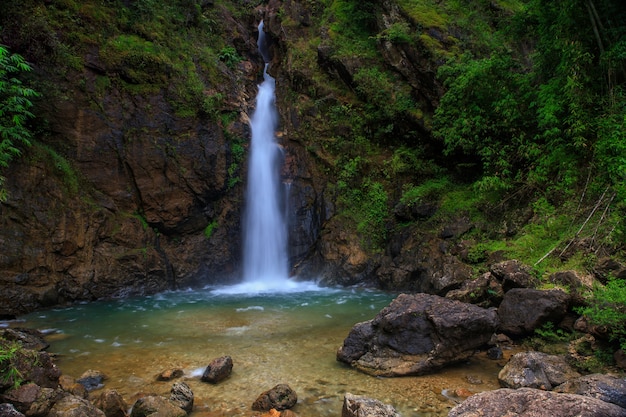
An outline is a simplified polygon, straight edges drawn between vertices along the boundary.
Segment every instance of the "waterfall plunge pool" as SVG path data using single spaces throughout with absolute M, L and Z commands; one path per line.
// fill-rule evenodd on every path
M 397 378 L 377 378 L 366 375 L 336 361 L 336 352 L 355 323 L 371 319 L 394 298 L 396 294 L 362 289 L 306 289 L 300 292 L 233 294 L 223 288 L 207 288 L 200 290 L 176 291 L 138 298 L 94 302 L 34 313 L 22 317 L 14 326 L 42 329 L 51 345 L 48 351 L 58 356 L 55 361 L 63 373 L 76 378 L 90 368 L 107 374 L 104 389 L 117 389 L 130 406 L 141 394 L 154 393 L 167 396 L 174 381 L 164 382 L 156 380 L 158 373 L 178 367 L 184 370 L 183 379 L 196 395 L 192 417 L 243 416 L 260 415 L 250 407 L 258 395 L 280 383 L 288 383 L 298 394 L 298 404 L 291 410 L 303 417 L 340 416 L 344 393 L 368 396 L 394 406 L 404 417 L 445 416 L 455 404 L 441 393 L 462 389 L 477 392 L 498 388 L 497 373 L 504 361 L 489 361 L 482 352 L 463 365 L 448 368 L 434 375 Z M 224 355 L 231 356 L 234 364 L 231 376 L 217 385 L 200 382 L 202 373 L 211 360 Z

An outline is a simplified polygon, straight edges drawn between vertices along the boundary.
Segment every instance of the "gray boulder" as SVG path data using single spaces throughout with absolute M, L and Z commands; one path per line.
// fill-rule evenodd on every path
M 507 388 L 517 388 L 526 387 L 550 390 L 570 379 L 580 377 L 580 375 L 567 361 L 565 357 L 556 355 L 550 355 L 540 352 L 530 351 L 518 353 L 511 357 L 508 363 L 502 369 L 499 373 L 498 378 L 501 386 Z
M 570 298 L 568 294 L 561 290 L 551 290 L 545 291 L 533 289 L 515 288 L 505 293 L 503 300 L 498 309 L 498 315 L 500 323 L 499 330 L 504 333 L 510 336 L 525 336 L 530 334 L 537 328 L 548 322 L 559 323 L 565 316 L 568 310 Z
M 352 329 L 337 353 L 337 360 L 351 365 L 363 372 L 377 376 L 401 376 L 426 374 L 449 364 L 460 362 L 468 358 L 479 348 L 488 343 L 497 327 L 497 315 L 493 309 L 487 309 L 434 295 L 420 294 L 401 294 L 386 307 L 372 320 L 356 324 Z
M 564 394 L 530 388 L 511 389 L 503 388 L 498 390 L 488 391 L 473 395 L 450 411 L 448 417 L 499 417 L 506 416 L 529 417 L 626 417 L 626 409 L 617 406 L 594 398 L 573 394 Z
M 400 417 L 400 415 L 393 406 L 382 403 L 381 401 L 363 396 L 357 396 L 350 393 L 345 393 L 341 417 Z
M 591 374 L 569 380 L 558 386 L 554 390 L 554 392 L 577 394 L 599 399 L 606 402 L 615 404 L 626 409 L 626 379 L 603 374 Z

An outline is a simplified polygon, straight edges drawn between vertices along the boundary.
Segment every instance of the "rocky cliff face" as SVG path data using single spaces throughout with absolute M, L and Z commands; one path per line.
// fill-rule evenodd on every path
M 312 3 L 289 0 L 234 12 L 210 2 L 197 2 L 185 23 L 209 14 L 221 22 L 222 37 L 236 48 L 223 50 L 216 68 L 220 84 L 211 84 L 199 63 L 194 70 L 204 82 L 204 99 L 220 98 L 220 105 L 211 113 L 180 114 L 172 103 L 172 69 L 159 63 L 150 75 L 167 82 L 140 89 L 137 73 L 152 63 L 128 59 L 120 62 L 107 55 L 106 45 L 82 45 L 81 65 L 58 69 L 28 42 L 26 30 L 4 21 L 3 41 L 34 63 L 41 86 L 55 86 L 36 107 L 39 120 L 49 121 L 36 138 L 36 144 L 6 173 L 9 200 L 0 206 L 0 314 L 21 313 L 66 302 L 147 293 L 202 284 L 229 282 L 238 279 L 241 239 L 240 219 L 244 204 L 245 156 L 249 134 L 247 115 L 253 107 L 262 61 L 256 50 L 256 23 L 263 17 L 271 43 L 272 60 L 270 71 L 277 79 L 277 103 L 281 117 L 279 139 L 286 153 L 283 177 L 289 191 L 291 260 L 296 273 L 304 277 L 319 277 L 328 284 L 352 284 L 365 281 L 388 287 L 438 292 L 429 276 L 436 268 L 452 284 L 466 277 L 465 269 L 455 272 L 458 259 L 441 248 L 442 238 L 394 229 L 399 217 L 387 224 L 389 235 L 382 247 L 372 250 L 354 228 L 337 216 L 337 150 L 328 151 L 319 139 L 338 135 L 351 136 L 351 125 L 329 125 L 325 110 L 329 103 L 350 108 L 342 96 L 360 92 L 357 73 L 369 62 L 335 54 L 328 27 L 318 26 L 324 9 Z M 422 113 L 396 121 L 396 130 L 411 130 L 429 148 L 428 113 L 434 109 L 441 92 L 434 75 L 435 60 L 416 44 L 394 43 L 381 36 L 377 54 L 407 87 Z M 383 2 L 373 31 L 382 33 L 398 24 L 415 26 L 392 2 Z M 40 25 L 60 36 L 65 29 L 39 22 L 63 7 L 62 3 L 30 1 L 23 8 L 32 7 Z M 24 17 L 24 12 L 9 8 L 8 19 Z M 395 206 L 399 195 L 393 194 L 388 206 Z M 402 183 L 390 179 L 390 186 L 399 189 Z M 391 150 L 383 147 L 378 150 L 387 158 Z M 140 33 L 144 39 L 153 40 L 154 34 Z M 62 39 L 65 44 L 75 48 L 71 39 Z

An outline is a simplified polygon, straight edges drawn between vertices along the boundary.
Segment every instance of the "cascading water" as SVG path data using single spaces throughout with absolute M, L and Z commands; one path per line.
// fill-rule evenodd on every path
M 287 234 L 283 200 L 284 192 L 279 173 L 282 158 L 282 152 L 275 139 L 275 133 L 278 118 L 274 103 L 275 99 L 275 80 L 267 72 L 269 57 L 262 21 L 259 26 L 258 48 L 265 61 L 264 80 L 259 86 L 256 102 L 256 108 L 250 122 L 252 135 L 247 188 L 247 207 L 245 220 L 244 259 L 244 282 L 255 283 L 264 287 L 280 287 L 288 278 Z

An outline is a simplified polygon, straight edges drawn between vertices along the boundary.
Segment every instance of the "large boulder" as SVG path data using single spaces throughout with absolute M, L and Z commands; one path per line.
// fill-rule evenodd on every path
M 533 289 L 519 288 L 515 288 L 505 293 L 503 300 L 498 309 L 498 314 L 500 323 L 499 330 L 504 333 L 510 336 L 522 337 L 531 334 L 537 328 L 548 322 L 559 323 L 565 316 L 568 310 L 570 299 L 569 295 L 561 290 L 551 290 L 545 291 Z
M 626 417 L 626 409 L 617 406 L 594 398 L 572 394 L 563 394 L 530 388 L 511 389 L 506 388 L 488 391 L 473 395 L 450 411 L 447 417 L 500 417 L 504 416 L 529 417 Z
M 572 379 L 567 381 L 555 388 L 554 392 L 577 394 L 599 399 L 606 402 L 615 404 L 626 409 L 626 379 L 603 374 L 591 374 Z
M 492 309 L 487 309 L 434 295 L 422 294 L 401 294 L 386 307 L 372 320 L 356 324 L 337 352 L 337 360 L 351 365 L 363 372 L 377 376 L 398 376 L 426 374 L 447 365 L 465 360 L 471 356 L 477 349 L 489 342 L 498 325 L 496 312 Z
M 526 387 L 550 390 L 570 379 L 580 377 L 580 374 L 569 364 L 564 356 L 554 355 L 550 355 L 540 352 L 531 351 L 527 352 L 521 352 L 514 355 L 499 373 L 498 378 L 501 386 L 508 388 L 517 388 Z
M 345 393 L 341 417 L 400 417 L 400 415 L 392 405 L 385 404 L 378 400 L 363 396 L 358 396 L 350 393 Z

